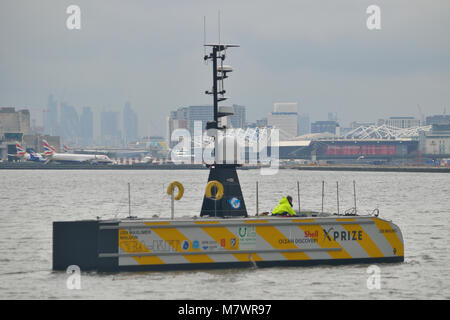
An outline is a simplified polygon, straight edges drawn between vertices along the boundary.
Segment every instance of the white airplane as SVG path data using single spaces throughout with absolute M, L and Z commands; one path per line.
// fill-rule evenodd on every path
M 44 155 L 48 161 L 52 161 L 62 163 L 79 163 L 102 164 L 112 164 L 113 162 L 109 157 L 105 155 L 89 154 L 79 154 L 61 153 L 57 153 L 54 147 L 50 146 L 46 140 L 43 140 Z
M 46 160 L 41 154 L 37 153 L 36 153 L 31 149 L 30 149 L 26 151 L 25 150 L 17 141 L 16 144 L 16 154 L 9 154 L 10 156 L 14 156 L 20 159 L 23 159 L 27 161 L 40 162 L 45 162 Z

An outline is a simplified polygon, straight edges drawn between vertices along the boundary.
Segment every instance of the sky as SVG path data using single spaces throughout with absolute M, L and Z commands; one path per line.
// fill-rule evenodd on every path
M 204 94 L 212 85 L 212 66 L 203 62 L 203 23 L 206 16 L 206 43 L 218 42 L 218 18 L 220 10 L 220 39 L 222 43 L 236 43 L 242 47 L 227 50 L 226 62 L 235 69 L 225 84 L 229 103 L 247 106 L 247 116 L 250 121 L 266 117 L 275 102 L 297 102 L 301 113 L 308 113 L 312 121 L 327 120 L 328 112 L 336 112 L 341 125 L 346 126 L 352 121 L 371 121 L 392 116 L 420 116 L 418 105 L 424 115 L 450 113 L 450 1 L 446 0 L 306 0 L 186 1 L 132 0 L 42 0 L 38 1 L 0 0 L 0 106 L 28 107 L 39 123 L 41 109 L 46 107 L 49 93 L 59 102 L 64 101 L 80 110 L 84 106 L 92 107 L 97 122 L 101 111 L 122 111 L 126 101 L 130 101 L 133 109 L 139 113 L 140 135 L 165 135 L 165 120 L 170 111 L 183 106 L 211 104 L 211 97 Z M 67 6 L 77 4 L 81 11 L 81 30 L 69 30 L 66 26 Z M 371 4 L 380 7 L 381 30 L 368 30 L 366 23 L 370 15 L 366 11 Z

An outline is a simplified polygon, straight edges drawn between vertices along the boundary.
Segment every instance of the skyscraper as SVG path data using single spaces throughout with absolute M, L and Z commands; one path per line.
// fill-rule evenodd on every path
M 101 113 L 101 142 L 106 146 L 117 146 L 122 145 L 121 132 L 119 128 L 119 112 L 105 111 Z
M 274 111 L 268 115 L 268 125 L 274 128 L 279 129 L 280 139 L 288 139 L 296 137 L 298 134 L 298 107 L 297 103 L 274 103 Z
M 60 107 L 61 109 L 61 121 L 60 119 L 61 136 L 66 142 L 73 143 L 78 143 L 80 132 L 79 116 L 75 108 L 65 103 L 61 103 Z
M 225 117 L 223 121 L 224 121 L 227 128 L 245 128 L 246 124 L 246 110 L 245 106 L 242 106 L 234 104 L 233 107 L 234 114 L 230 116 Z
M 93 113 L 90 107 L 83 107 L 82 112 L 80 119 L 80 131 L 81 129 L 80 136 L 82 145 L 86 146 L 90 145 L 93 141 Z
M 58 113 L 57 102 L 54 98 L 53 95 L 49 95 L 48 99 L 47 108 L 45 111 L 45 132 L 50 135 L 54 136 L 59 135 L 58 124 Z
M 298 134 L 299 136 L 304 135 L 310 133 L 310 121 L 309 114 L 300 114 L 298 118 Z
M 137 140 L 138 138 L 138 119 L 137 114 L 133 111 L 129 102 L 127 102 L 124 107 L 123 112 L 123 137 L 126 143 L 132 142 Z

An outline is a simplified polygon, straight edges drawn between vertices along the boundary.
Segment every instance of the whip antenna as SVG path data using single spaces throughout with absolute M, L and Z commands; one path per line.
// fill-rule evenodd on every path
M 221 32 L 220 27 L 220 9 L 218 12 L 218 43 L 220 46 L 220 30 Z

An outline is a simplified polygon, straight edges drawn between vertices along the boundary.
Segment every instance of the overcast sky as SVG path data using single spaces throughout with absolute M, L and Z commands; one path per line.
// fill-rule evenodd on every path
M 273 108 L 273 102 L 299 102 L 300 113 L 309 113 L 312 120 L 326 120 L 328 112 L 337 112 L 339 120 L 345 125 L 353 120 L 372 121 L 384 117 L 406 115 L 419 117 L 418 103 L 424 114 L 450 113 L 450 0 L 413 0 L 361 0 L 217 1 L 57 0 L 48 1 L 0 0 L 0 106 L 30 107 L 34 110 L 44 107 L 51 92 L 59 102 L 64 101 L 77 107 L 91 106 L 97 114 L 102 110 L 121 111 L 127 100 L 139 114 L 140 134 L 165 134 L 165 119 L 170 111 L 182 106 L 211 103 L 211 97 L 203 94 L 211 85 L 211 66 L 203 64 L 203 17 L 206 16 L 207 42 L 216 42 L 218 38 L 218 11 L 221 11 L 221 42 L 241 44 L 240 48 L 230 49 L 226 60 L 235 70 L 225 86 L 231 99 L 226 102 L 247 106 L 248 119 L 253 121 L 266 116 Z M 71 3 L 81 7 L 81 30 L 68 30 L 66 9 Z M 371 3 L 381 7 L 381 30 L 368 30 L 366 9 Z

